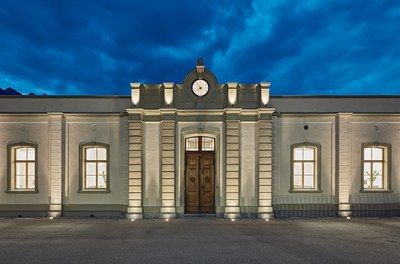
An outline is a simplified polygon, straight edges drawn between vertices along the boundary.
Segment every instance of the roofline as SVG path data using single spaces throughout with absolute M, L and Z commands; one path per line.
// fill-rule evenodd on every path
M 111 99 L 128 99 L 132 97 L 128 95 L 0 95 L 0 98 L 36 98 L 40 99 L 49 98 L 53 99 L 54 98 L 75 98 L 73 99 L 80 98 L 92 98 Z
M 400 95 L 271 95 L 270 98 L 316 98 L 400 98 Z
M 0 95 L 0 98 L 41 98 L 39 99 L 48 98 L 90 98 L 113 99 L 128 99 L 132 97 L 129 95 Z M 400 98 L 400 95 L 271 95 L 270 98 L 273 99 L 287 99 L 310 98 L 325 98 L 329 99 L 340 98 Z

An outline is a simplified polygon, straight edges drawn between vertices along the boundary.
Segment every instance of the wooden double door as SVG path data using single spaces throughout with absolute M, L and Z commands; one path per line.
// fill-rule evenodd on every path
M 186 185 L 185 192 L 185 213 L 215 213 L 215 179 L 214 175 L 215 159 L 215 155 L 214 151 L 187 151 L 185 162 L 186 167 L 185 176 Z

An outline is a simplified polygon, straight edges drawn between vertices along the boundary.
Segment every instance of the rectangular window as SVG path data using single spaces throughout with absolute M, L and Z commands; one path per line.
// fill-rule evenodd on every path
M 388 187 L 388 168 L 387 164 L 388 158 L 388 148 L 385 146 L 363 146 L 363 190 L 385 189 L 389 188 Z
M 194 137 L 190 138 L 187 138 L 186 141 L 186 151 L 198 151 L 199 149 L 199 144 L 198 137 Z
M 37 186 L 36 182 L 37 172 L 37 147 L 34 145 L 28 145 L 23 143 L 21 144 L 16 144 L 9 146 L 9 176 L 8 191 L 16 191 L 37 192 Z
M 302 191 L 319 190 L 318 173 L 318 146 L 311 145 L 292 145 L 292 151 L 291 180 L 291 191 Z
M 81 191 L 109 191 L 109 175 L 108 146 L 98 145 L 87 145 L 85 146 L 81 146 L 82 160 L 82 164 Z
M 213 138 L 207 137 L 198 136 L 194 137 L 188 138 L 186 140 L 185 150 L 188 151 L 214 151 L 215 149 L 215 139 Z
M 214 151 L 214 138 L 204 137 L 202 137 L 202 151 Z

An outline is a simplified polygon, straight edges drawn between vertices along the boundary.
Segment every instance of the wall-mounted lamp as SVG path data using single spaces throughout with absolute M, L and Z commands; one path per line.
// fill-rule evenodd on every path
M 237 99 L 237 89 L 238 83 L 236 82 L 229 82 L 231 83 L 227 83 L 228 87 L 228 100 L 230 105 L 232 106 L 236 103 Z
M 130 83 L 131 87 L 131 100 L 133 105 L 136 106 L 139 104 L 140 100 L 140 88 L 141 84 L 139 83 Z
M 268 104 L 270 95 L 270 90 L 269 88 L 271 84 L 271 82 L 262 82 L 260 83 L 261 91 L 261 102 L 262 106 L 266 106 Z
M 174 83 L 163 83 L 164 89 L 164 100 L 166 105 L 169 106 L 172 104 L 173 100 L 173 91 Z

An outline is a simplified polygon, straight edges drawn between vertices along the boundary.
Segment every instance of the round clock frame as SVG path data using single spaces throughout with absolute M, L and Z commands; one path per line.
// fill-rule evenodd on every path
M 196 96 L 201 97 L 205 96 L 209 91 L 210 87 L 207 81 L 203 79 L 197 79 L 193 82 L 192 87 L 192 91 Z

